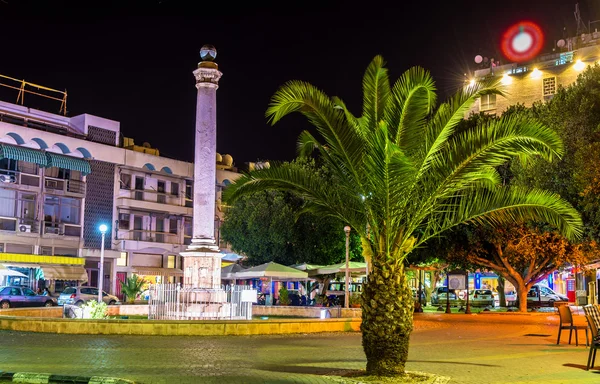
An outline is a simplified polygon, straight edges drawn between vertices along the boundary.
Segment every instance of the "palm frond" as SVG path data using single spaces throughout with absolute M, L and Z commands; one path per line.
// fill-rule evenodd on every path
M 387 69 L 384 68 L 385 62 L 381 56 L 376 56 L 369 65 L 363 77 L 363 112 L 362 117 L 364 126 L 371 130 L 375 130 L 383 116 L 384 109 L 390 95 L 390 84 Z
M 386 106 L 384 113 L 384 119 L 387 123 L 389 128 L 390 140 L 407 152 L 411 152 L 421 145 L 425 129 L 427 118 L 431 112 L 436 103 L 437 98 L 435 84 L 429 72 L 420 67 L 413 67 L 408 70 L 397 80 L 392 89 L 390 98 Z

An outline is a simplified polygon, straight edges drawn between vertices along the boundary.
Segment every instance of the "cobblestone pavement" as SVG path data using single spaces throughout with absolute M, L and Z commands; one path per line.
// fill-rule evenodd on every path
M 212 383 L 324 383 L 330 382 L 323 375 L 364 368 L 366 360 L 361 346 L 361 335 L 356 333 L 312 334 L 273 336 L 172 337 L 64 335 L 0 331 L 0 370 L 15 372 L 39 372 L 70 375 L 95 375 L 123 377 L 143 384 Z M 568 345 L 568 333 L 564 332 L 561 344 L 556 346 L 558 315 L 552 314 L 521 315 L 513 314 L 496 314 L 474 315 L 416 314 L 407 370 L 430 372 L 451 377 L 453 383 L 600 383 L 600 370 L 585 371 L 588 352 L 583 331 L 580 332 L 580 346 Z M 579 324 L 583 321 L 581 316 L 575 316 Z M 600 367 L 600 356 L 596 366 Z

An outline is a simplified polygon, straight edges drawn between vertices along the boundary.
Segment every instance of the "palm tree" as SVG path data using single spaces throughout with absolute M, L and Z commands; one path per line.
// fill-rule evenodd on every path
M 414 67 L 405 72 L 391 88 L 383 59 L 378 55 L 367 68 L 363 81 L 363 116 L 355 117 L 338 97 L 330 98 L 309 83 L 298 81 L 288 82 L 275 93 L 266 114 L 272 125 L 291 112 L 300 112 L 315 126 L 322 142 L 306 130 L 299 135 L 298 150 L 302 157 L 316 152 L 330 170 L 335 184 L 325 183 L 314 173 L 297 167 L 273 166 L 246 174 L 224 192 L 230 202 L 242 195 L 269 188 L 293 191 L 306 199 L 306 209 L 316 214 L 333 216 L 350 225 L 361 237 L 363 252 L 370 271 L 363 293 L 362 332 L 368 374 L 392 375 L 404 372 L 412 327 L 413 301 L 405 273 L 404 260 L 411 251 L 428 240 L 461 223 L 497 224 L 523 218 L 537 218 L 555 226 L 570 239 L 581 235 L 582 224 L 578 213 L 558 195 L 543 191 L 501 186 L 499 175 L 495 168 L 515 156 L 538 155 L 550 160 L 563 154 L 562 142 L 556 134 L 532 118 L 521 116 L 501 117 L 458 132 L 456 126 L 477 98 L 487 94 L 503 95 L 495 83 L 483 83 L 467 86 L 436 108 L 436 88 L 430 74 L 422 68 Z
M 121 287 L 121 291 L 126 297 L 126 301 L 133 304 L 138 294 L 143 291 L 143 288 L 146 283 L 144 279 L 135 274 L 129 277 L 124 281 L 119 281 Z

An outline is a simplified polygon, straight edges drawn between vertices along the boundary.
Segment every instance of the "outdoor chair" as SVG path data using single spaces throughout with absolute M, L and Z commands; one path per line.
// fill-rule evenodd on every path
M 586 338 L 586 348 L 588 345 L 588 325 L 575 325 L 573 319 L 572 313 L 570 308 L 567 304 L 558 308 L 560 318 L 559 331 L 558 330 L 557 346 L 560 342 L 561 334 L 562 330 L 569 330 L 569 344 L 571 344 L 572 334 L 574 330 L 575 332 L 576 346 L 578 346 L 578 330 L 583 329 L 585 330 Z
M 594 366 L 596 354 L 596 350 L 600 348 L 600 342 L 598 332 L 600 325 L 600 311 L 597 306 L 593 305 L 585 305 L 583 307 L 588 324 L 590 329 L 591 335 L 590 350 L 587 363 L 586 370 L 589 370 L 589 368 Z

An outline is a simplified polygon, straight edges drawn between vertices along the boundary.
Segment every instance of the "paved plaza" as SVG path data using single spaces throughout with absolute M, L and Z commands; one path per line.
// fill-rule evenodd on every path
M 12 372 L 32 371 L 70 375 L 97 375 L 127 378 L 143 384 L 175 383 L 326 383 L 334 381 L 323 375 L 364 368 L 366 360 L 361 346 L 361 337 L 359 333 L 310 334 L 267 336 L 176 337 L 64 335 L 0 331 L 0 370 Z M 451 377 L 451 383 L 600 383 L 600 370 L 584 370 L 589 350 L 585 346 L 585 334 L 580 331 L 580 346 L 567 345 L 568 333 L 564 334 L 561 345 L 556 345 L 558 314 L 511 314 L 453 315 L 427 313 L 416 314 L 407 370 L 430 372 Z M 576 316 L 577 323 L 583 323 L 583 316 Z M 600 355 L 597 363 L 600 368 Z

